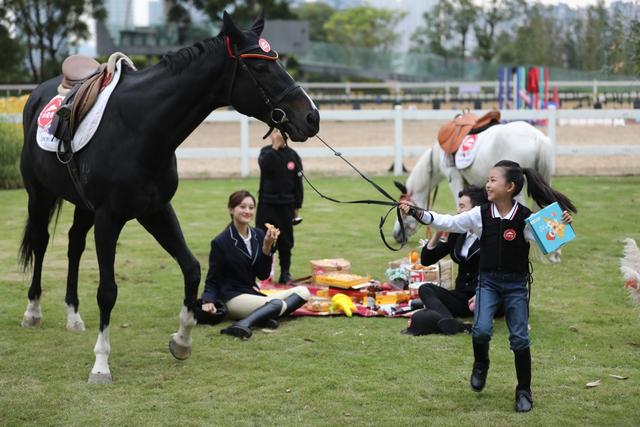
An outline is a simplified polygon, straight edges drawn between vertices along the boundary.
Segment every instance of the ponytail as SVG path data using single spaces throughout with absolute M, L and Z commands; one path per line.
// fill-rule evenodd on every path
M 557 201 L 563 210 L 568 210 L 574 213 L 577 213 L 577 209 L 570 199 L 563 194 L 553 189 L 547 184 L 539 173 L 535 169 L 529 168 L 523 168 L 523 172 L 527 179 L 527 189 L 529 195 L 539 206 L 544 207 Z
M 536 170 L 529 168 L 521 168 L 518 163 L 508 160 L 502 160 L 495 164 L 494 167 L 500 167 L 504 169 L 504 174 L 507 182 L 513 182 L 515 186 L 514 192 L 514 196 L 520 193 L 524 185 L 524 178 L 526 175 L 527 183 L 527 191 L 530 197 L 541 207 L 548 206 L 554 202 L 558 202 L 562 209 L 577 213 L 577 209 L 568 197 L 550 187 Z

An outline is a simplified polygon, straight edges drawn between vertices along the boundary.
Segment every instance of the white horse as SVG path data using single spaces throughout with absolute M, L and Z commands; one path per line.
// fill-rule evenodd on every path
M 484 186 L 491 168 L 500 160 L 513 160 L 523 167 L 536 169 L 546 182 L 550 184 L 553 152 L 550 140 L 538 129 L 526 122 L 516 121 L 505 124 L 496 125 L 478 134 L 476 144 L 478 144 L 476 157 L 471 165 L 460 170 L 450 165 L 450 161 L 437 143 L 423 154 L 408 178 L 405 187 L 396 181 L 396 185 L 402 193 L 401 199 L 420 207 L 426 208 L 428 197 L 442 180 L 447 180 L 456 205 L 459 193 L 465 185 Z M 406 217 L 405 222 L 406 239 L 415 234 L 421 224 L 412 217 Z M 404 243 L 400 225 L 396 219 L 393 232 L 394 239 L 399 243 Z M 525 205 L 524 188 L 516 199 Z

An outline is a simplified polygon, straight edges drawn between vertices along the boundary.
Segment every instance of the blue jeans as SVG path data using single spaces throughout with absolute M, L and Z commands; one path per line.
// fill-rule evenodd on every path
M 493 328 L 493 319 L 500 302 L 503 304 L 506 322 L 510 333 L 509 338 L 511 350 L 515 352 L 526 349 L 530 345 L 528 331 L 528 306 L 527 273 L 518 273 L 480 272 L 478 280 L 472 334 L 474 341 L 481 344 L 488 343 L 491 339 Z

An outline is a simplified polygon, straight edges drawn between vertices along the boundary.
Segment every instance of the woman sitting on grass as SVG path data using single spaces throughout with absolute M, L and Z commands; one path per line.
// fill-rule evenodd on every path
M 576 213 L 576 208 L 566 196 L 552 189 L 534 169 L 520 167 L 518 163 L 503 159 L 490 170 L 486 185 L 489 203 L 454 216 L 418 211 L 407 204 L 402 204 L 401 208 L 405 214 L 413 214 L 417 219 L 438 229 L 458 233 L 473 232 L 480 240 L 479 274 L 472 332 L 474 356 L 475 360 L 470 380 L 471 389 L 478 392 L 484 388 L 489 367 L 489 344 L 493 330 L 492 321 L 498 306 L 503 305 L 509 333 L 510 348 L 514 353 L 517 381 L 515 396 L 515 410 L 519 412 L 529 412 L 533 405 L 530 386 L 531 382 L 531 357 L 528 330 L 529 309 L 527 284 L 530 278 L 529 261 L 529 241 L 534 240 L 531 228 L 525 226 L 525 219 L 531 215 L 531 211 L 513 199 L 523 188 L 526 175 L 528 193 L 539 206 L 546 206 L 556 201 L 564 208 Z M 562 219 L 564 223 L 572 223 L 572 215 L 564 209 Z
M 280 231 L 267 223 L 267 231 L 251 227 L 256 205 L 254 197 L 247 191 L 237 191 L 230 195 L 228 205 L 231 222 L 211 243 L 211 250 L 209 258 L 209 270 L 206 278 L 201 308 L 198 312 L 199 322 L 207 324 L 207 317 L 215 315 L 217 302 L 226 303 L 229 318 L 239 320 L 221 331 L 221 333 L 245 339 L 250 337 L 254 326 L 277 328 L 276 318 L 288 315 L 306 303 L 310 294 L 306 287 L 300 286 L 268 296 L 262 294 L 256 284 L 256 277 L 263 280 L 268 278 L 271 271 L 273 250 Z

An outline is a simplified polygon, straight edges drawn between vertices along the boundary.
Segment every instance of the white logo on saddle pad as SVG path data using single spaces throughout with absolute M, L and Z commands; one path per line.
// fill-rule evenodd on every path
M 65 97 L 61 95 L 57 95 L 44 107 L 38 118 L 38 126 L 45 128 L 48 130 L 55 116 L 55 114 L 61 105 L 64 98 Z
M 95 133 L 99 125 L 109 98 L 116 86 L 119 80 L 121 72 L 121 66 L 122 58 L 117 63 L 113 77 L 111 81 L 100 93 L 95 103 L 78 127 L 71 143 L 72 151 L 76 152 L 83 148 L 91 139 Z M 59 140 L 50 133 L 50 128 L 55 114 L 65 97 L 61 95 L 56 95 L 43 109 L 38 117 L 38 125 L 36 139 L 40 148 L 47 151 L 56 152 L 58 148 Z
M 479 144 L 478 137 L 478 133 L 473 135 L 467 135 L 463 140 L 455 155 L 455 163 L 457 169 L 464 169 L 470 166 L 473 162 L 477 153 Z

